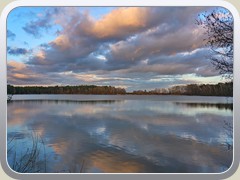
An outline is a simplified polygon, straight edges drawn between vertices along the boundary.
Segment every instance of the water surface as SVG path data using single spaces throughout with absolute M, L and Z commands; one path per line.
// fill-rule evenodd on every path
M 232 106 L 232 98 L 218 97 L 176 96 L 131 95 L 21 95 L 15 95 L 12 102 L 8 103 L 8 141 L 15 139 L 9 144 L 17 153 L 17 157 L 24 153 L 27 148 L 31 148 L 32 144 L 32 131 L 40 136 L 44 143 L 46 159 L 46 168 L 42 168 L 40 172 L 67 172 L 76 173 L 80 172 L 91 173 L 199 173 L 207 172 L 208 173 L 215 173 L 222 172 L 228 169 L 232 162 L 232 149 L 231 151 L 232 139 L 231 128 L 225 125 L 232 124 L 233 115 Z M 8 153 L 8 159 L 10 166 L 13 161 L 14 153 Z M 42 151 L 44 146 L 39 146 Z

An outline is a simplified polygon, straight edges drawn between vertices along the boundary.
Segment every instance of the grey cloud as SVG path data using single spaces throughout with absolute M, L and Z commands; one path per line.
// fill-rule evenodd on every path
M 48 21 L 47 19 L 43 19 L 43 20 L 36 21 L 32 21 L 24 26 L 23 29 L 26 33 L 33 35 L 35 37 L 41 37 L 40 31 L 42 30 L 40 29 L 48 29 L 52 26 L 49 24 L 48 25 Z
M 47 43 L 43 43 L 39 45 L 41 48 L 45 48 L 46 49 L 50 47 L 51 46 Z
M 45 11 L 43 16 L 38 18 L 37 20 L 33 20 L 26 24 L 22 28 L 25 32 L 35 37 L 36 38 L 40 38 L 42 36 L 42 32 L 43 30 L 48 31 L 52 26 L 53 15 L 57 15 L 58 12 L 59 14 L 58 8 L 50 8 Z
M 24 55 L 30 52 L 26 49 L 24 48 L 15 48 L 7 47 L 7 50 L 8 54 L 17 56 L 20 55 Z
M 111 64 L 109 67 L 111 71 L 115 71 L 122 74 L 129 74 L 132 78 L 136 73 L 138 77 L 140 73 L 144 74 L 161 75 L 173 75 L 194 74 L 206 77 L 211 76 L 215 76 L 219 74 L 215 69 L 206 55 L 208 53 L 208 49 L 198 49 L 191 52 L 179 53 L 175 55 L 165 55 L 153 56 L 143 60 L 144 61 L 130 61 L 128 64 L 128 61 L 122 62 Z M 121 65 L 123 67 L 121 70 Z
M 204 45 L 202 39 L 202 33 L 196 34 L 193 33 L 194 29 L 197 30 L 197 27 L 186 26 L 188 27 L 183 27 L 177 31 L 173 33 L 165 33 L 167 34 L 157 36 L 156 34 L 152 35 L 152 33 L 148 34 L 143 34 L 139 35 L 136 39 L 128 41 L 121 41 L 111 45 L 110 51 L 108 55 L 109 64 L 113 64 L 116 69 L 118 64 L 121 66 L 129 64 L 137 64 L 142 60 L 154 58 L 156 56 L 162 55 L 171 56 L 171 55 L 187 51 L 191 51 L 197 48 L 201 48 Z
M 10 40 L 14 40 L 16 38 L 16 34 L 9 30 L 7 30 L 7 38 L 12 39 Z

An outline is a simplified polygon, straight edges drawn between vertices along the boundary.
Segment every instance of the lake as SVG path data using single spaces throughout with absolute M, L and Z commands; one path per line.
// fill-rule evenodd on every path
M 226 171 L 231 165 L 233 156 L 232 145 L 233 99 L 229 97 L 172 96 L 150 95 L 14 95 L 12 101 L 8 103 L 7 116 L 8 162 L 11 167 L 17 164 L 25 154 L 29 154 L 34 143 L 38 145 L 38 161 L 33 170 L 29 169 L 30 172 L 73 173 L 189 173 L 217 173 Z

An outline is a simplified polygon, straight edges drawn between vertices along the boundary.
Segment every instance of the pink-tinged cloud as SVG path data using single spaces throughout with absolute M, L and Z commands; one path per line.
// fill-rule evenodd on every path
M 99 38 L 120 37 L 135 33 L 141 29 L 147 27 L 149 24 L 148 18 L 150 11 L 150 9 L 146 8 L 142 8 L 132 7 L 130 8 L 121 8 L 114 10 L 110 13 L 106 15 L 101 19 L 99 21 L 93 22 L 93 25 L 91 30 L 90 30 L 95 36 Z
M 41 74 L 37 73 L 34 71 L 27 65 L 21 62 L 17 62 L 17 61 L 12 60 L 8 62 L 7 67 L 8 82 L 11 84 L 18 84 L 22 85 L 29 84 L 35 84 L 41 80 L 44 79 L 44 74 Z

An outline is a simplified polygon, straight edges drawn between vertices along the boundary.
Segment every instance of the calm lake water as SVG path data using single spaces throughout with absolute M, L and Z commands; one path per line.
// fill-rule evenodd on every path
M 173 96 L 137 95 L 14 95 L 12 102 L 8 103 L 8 126 L 7 130 L 8 140 L 8 162 L 10 166 L 32 147 L 33 137 L 36 133 L 41 141 L 39 147 L 39 172 L 51 172 L 56 173 L 60 172 L 73 173 L 83 172 L 88 173 L 199 173 L 216 173 L 225 171 L 232 165 L 232 131 L 231 126 L 233 119 L 232 98 L 222 97 Z

